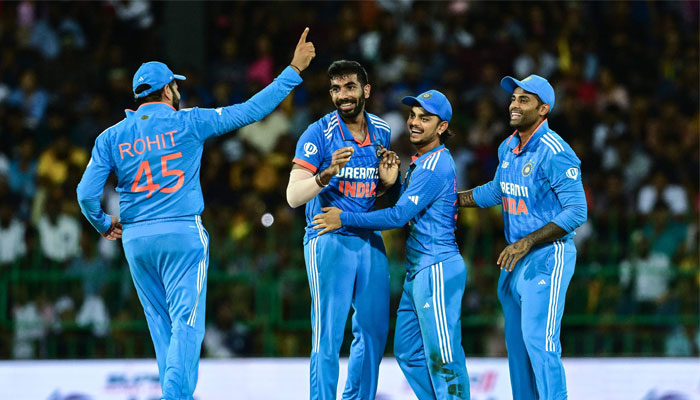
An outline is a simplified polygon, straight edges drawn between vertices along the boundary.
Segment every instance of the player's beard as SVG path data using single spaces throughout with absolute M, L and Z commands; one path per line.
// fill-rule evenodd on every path
M 179 110 L 180 106 L 180 97 L 179 95 L 175 95 L 173 96 L 172 105 L 175 110 Z
M 343 110 L 340 108 L 341 104 L 348 103 L 344 100 L 335 104 L 335 105 L 341 117 L 345 119 L 353 119 L 358 116 L 360 112 L 364 109 L 365 103 L 364 95 L 363 97 L 362 95 L 355 100 L 355 107 L 349 110 Z
M 519 119 L 515 120 L 510 119 L 510 126 L 521 131 L 526 131 L 536 123 L 538 119 L 538 114 L 536 109 L 528 112 L 523 112 L 521 109 L 521 116 Z M 511 112 L 509 109 L 509 118 Z

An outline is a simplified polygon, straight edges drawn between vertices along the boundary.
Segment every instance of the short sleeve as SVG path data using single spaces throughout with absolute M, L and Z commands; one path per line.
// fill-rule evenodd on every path
M 302 134 L 297 143 L 295 154 L 293 162 L 310 170 L 314 173 L 316 173 L 322 163 L 325 149 L 323 140 L 325 140 L 321 134 L 319 127 L 319 123 L 318 122 L 309 126 L 306 131 Z

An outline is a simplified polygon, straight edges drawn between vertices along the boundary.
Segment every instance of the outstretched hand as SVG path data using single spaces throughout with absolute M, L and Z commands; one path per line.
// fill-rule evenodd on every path
M 324 207 L 320 210 L 324 212 L 323 214 L 318 214 L 314 216 L 312 223 L 315 230 L 322 230 L 317 234 L 322 235 L 328 232 L 341 228 L 342 226 L 340 215 L 343 211 L 335 207 Z
M 106 232 L 102 233 L 102 236 L 109 240 L 113 241 L 122 238 L 122 225 L 119 221 L 118 217 L 114 216 L 110 216 L 111 218 L 111 223 L 110 227 Z
M 296 47 L 293 58 L 290 65 L 297 68 L 300 72 L 306 69 L 309 65 L 311 61 L 316 55 L 314 46 L 312 42 L 307 42 L 306 40 L 309 30 L 307 26 L 301 35 Z

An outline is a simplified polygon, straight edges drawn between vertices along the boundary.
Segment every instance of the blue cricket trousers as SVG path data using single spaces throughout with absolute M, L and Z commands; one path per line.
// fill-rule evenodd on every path
M 457 255 L 412 274 L 408 273 L 405 280 L 403 292 L 397 312 L 395 335 L 394 353 L 399 365 L 419 400 L 436 399 L 470 399 L 470 387 L 464 352 L 461 342 L 461 305 L 467 279 L 467 270 L 462 255 Z
M 379 365 L 385 349 L 389 325 L 389 275 L 383 240 L 379 233 L 369 231 L 361 236 L 348 236 L 330 233 L 309 240 L 304 246 L 306 265 L 312 301 L 311 311 L 312 333 L 312 347 L 310 365 L 310 399 L 336 399 L 339 368 L 339 355 L 350 307 L 354 309 L 352 320 L 352 331 L 354 338 L 351 345 L 348 366 L 348 375 L 342 399 L 371 400 L 375 398 L 378 379 Z
M 204 334 L 205 315 L 206 282 L 208 263 L 208 233 L 203 227 L 199 216 L 185 217 L 124 224 L 122 239 L 125 253 L 139 298 L 144 310 L 151 336 L 154 344 L 163 396 L 167 400 L 191 400 L 196 386 L 201 346 Z
M 565 373 L 561 358 L 560 329 L 567 289 L 575 269 L 576 250 L 572 239 L 562 241 L 557 241 L 534 247 L 524 258 L 520 260 L 512 272 L 501 271 L 498 286 L 498 296 L 503 309 L 505 320 L 505 335 L 513 397 L 519 400 L 561 400 L 567 398 Z

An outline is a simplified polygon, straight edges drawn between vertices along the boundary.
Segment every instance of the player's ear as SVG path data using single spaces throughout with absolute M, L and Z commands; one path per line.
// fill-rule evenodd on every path
M 438 128 L 437 130 L 438 134 L 440 134 L 444 133 L 447 129 L 449 124 L 448 121 L 444 121 L 444 120 L 438 124 Z
M 163 92 L 162 99 L 168 101 L 172 100 L 174 96 L 169 84 L 166 84 L 163 89 Z
M 538 112 L 538 114 L 543 117 L 547 115 L 549 113 L 550 105 L 545 103 L 544 103 L 539 107 Z
M 370 97 L 371 87 L 371 85 L 369 84 L 365 84 L 363 88 L 364 98 L 367 99 Z

